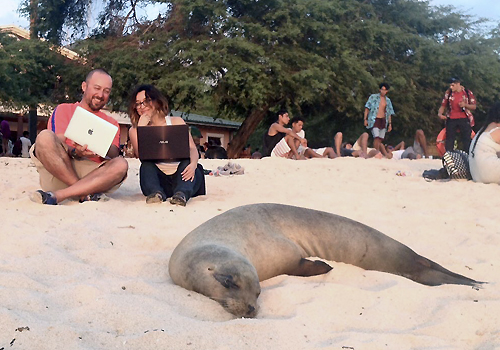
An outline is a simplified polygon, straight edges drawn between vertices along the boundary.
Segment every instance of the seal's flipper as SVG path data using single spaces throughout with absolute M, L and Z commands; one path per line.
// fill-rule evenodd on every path
M 479 289 L 484 282 L 476 281 L 474 280 L 446 269 L 433 261 L 421 256 L 416 259 L 417 266 L 421 266 L 414 273 L 409 276 L 404 276 L 408 278 L 425 285 L 434 286 L 445 284 L 454 284 L 471 286 Z
M 328 272 L 333 269 L 331 266 L 324 262 L 319 260 L 312 261 L 302 258 L 301 258 L 297 266 L 289 271 L 287 271 L 288 276 L 289 275 L 306 277 L 308 276 L 312 276 L 324 274 Z

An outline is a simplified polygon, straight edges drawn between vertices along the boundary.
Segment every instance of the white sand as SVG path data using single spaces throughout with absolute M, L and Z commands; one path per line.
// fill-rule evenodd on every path
M 37 171 L 27 159 L 0 158 L 0 349 L 149 349 L 482 349 L 500 349 L 500 253 L 500 186 L 461 181 L 427 183 L 420 175 L 424 169 L 440 168 L 440 160 L 401 161 L 351 158 L 296 161 L 279 159 L 235 160 L 245 168 L 245 175 L 226 177 L 206 176 L 208 195 L 190 200 L 186 208 L 168 204 L 146 205 L 138 183 L 139 161 L 129 159 L 129 176 L 124 185 L 106 202 L 79 203 L 67 201 L 57 207 L 37 205 L 29 200 L 29 193 L 39 188 Z M 212 217 L 236 206 L 259 202 L 274 202 L 313 208 L 343 215 L 374 227 L 455 272 L 490 283 L 480 290 L 459 286 L 426 287 L 399 276 L 364 270 L 348 265 L 331 263 L 335 269 L 326 275 L 307 278 L 280 276 L 263 282 L 257 319 L 235 319 L 213 300 L 173 284 L 167 270 L 169 257 L 180 240 L 195 227 Z M 204 168 L 213 169 L 227 162 L 220 160 L 202 160 Z M 398 170 L 405 171 L 406 177 L 395 176 Z

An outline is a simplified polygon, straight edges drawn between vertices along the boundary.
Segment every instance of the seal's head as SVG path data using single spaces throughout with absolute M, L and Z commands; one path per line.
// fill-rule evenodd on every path
M 184 262 L 189 272 L 184 275 L 185 283 L 193 290 L 197 292 L 208 296 L 219 303 L 229 312 L 238 317 L 255 317 L 258 310 L 257 299 L 260 294 L 260 284 L 256 269 L 245 257 L 233 251 L 217 245 L 204 246 L 194 250 L 184 256 Z

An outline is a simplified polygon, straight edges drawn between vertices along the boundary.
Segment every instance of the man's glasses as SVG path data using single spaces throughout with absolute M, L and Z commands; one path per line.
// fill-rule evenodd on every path
M 146 99 L 140 102 L 136 102 L 135 105 L 135 107 L 136 109 L 141 108 L 147 107 L 150 104 L 151 100 L 152 99 L 147 98 Z

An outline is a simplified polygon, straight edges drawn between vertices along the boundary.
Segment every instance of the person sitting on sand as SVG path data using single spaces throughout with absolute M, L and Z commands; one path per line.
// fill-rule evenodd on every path
M 20 137 L 21 147 L 21 156 L 24 158 L 29 158 L 29 150 L 31 147 L 32 146 L 31 141 L 29 138 L 29 133 L 28 131 L 24 131 L 22 137 Z
M 296 143 L 299 154 L 303 154 L 306 158 L 329 158 L 333 159 L 337 157 L 337 155 L 332 147 L 324 147 L 316 149 L 312 149 L 306 146 L 304 146 L 295 141 Z M 291 130 L 304 139 L 305 139 L 305 129 L 303 131 L 304 119 L 300 117 L 294 117 L 291 121 L 292 126 Z
M 208 146 L 204 154 L 205 159 L 228 159 L 227 152 L 221 145 L 216 143 L 216 142 L 211 140 L 208 144 Z
M 83 95 L 80 102 L 71 104 L 65 103 L 57 106 L 48 121 L 47 129 L 40 132 L 30 150 L 30 155 L 40 176 L 40 183 L 42 188 L 31 195 L 32 201 L 44 204 L 55 205 L 64 200 L 73 197 L 78 198 L 82 201 L 96 201 L 103 198 L 102 193 L 112 192 L 118 188 L 127 176 L 128 162 L 120 156 L 119 141 L 119 127 L 105 159 L 88 150 L 86 145 L 80 145 L 63 136 L 77 106 L 81 107 L 118 127 L 116 120 L 100 111 L 108 102 L 112 86 L 112 78 L 103 69 L 95 69 L 88 74 L 82 85 Z
M 500 184 L 500 102 L 496 102 L 490 109 L 484 125 L 479 131 L 471 143 L 469 154 L 469 160 L 470 172 L 474 181 L 484 183 L 495 183 Z
M 189 136 L 189 150 L 190 158 L 175 162 L 164 162 L 142 161 L 140 167 L 139 178 L 141 190 L 146 197 L 146 204 L 165 202 L 170 196 L 170 203 L 175 205 L 186 206 L 188 200 L 192 197 L 205 194 L 205 185 L 203 168 L 197 164 L 199 159 L 198 150 L 190 133 Z M 169 109 L 167 100 L 158 89 L 151 85 L 141 85 L 134 90 L 130 97 L 129 110 L 132 126 L 129 130 L 129 134 L 136 157 L 139 157 L 137 131 L 137 127 L 172 125 L 186 125 L 182 118 L 169 116 Z
M 269 127 L 268 131 L 264 135 L 263 146 L 263 156 L 282 157 L 292 159 L 304 159 L 306 158 L 298 153 L 296 144 L 293 140 L 298 140 L 303 146 L 307 146 L 307 141 L 299 136 L 290 129 L 284 127 L 289 123 L 290 119 L 287 111 L 283 109 L 278 112 L 278 120 Z
M 347 142 L 343 142 L 343 135 L 341 132 L 337 132 L 334 138 L 335 149 L 337 154 L 341 157 L 346 157 L 377 158 L 382 158 L 382 154 L 378 151 L 372 148 L 369 149 L 367 146 L 368 138 L 368 133 L 364 132 L 360 136 L 353 145 L 353 144 Z
M 259 149 L 260 148 L 256 148 L 256 150 L 252 153 L 251 158 L 252 159 L 260 159 L 262 158 L 262 154 Z

